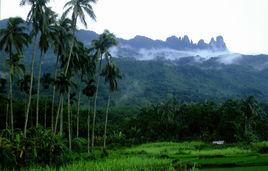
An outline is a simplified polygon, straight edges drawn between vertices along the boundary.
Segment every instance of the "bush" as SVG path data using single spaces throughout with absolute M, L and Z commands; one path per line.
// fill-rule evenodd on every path
M 252 145 L 252 149 L 257 152 L 263 154 L 268 154 L 268 141 L 264 141 L 264 142 L 253 143 Z
M 63 139 L 59 136 L 53 134 L 52 130 L 47 130 L 40 127 L 30 129 L 27 133 L 27 138 L 23 137 L 22 131 L 16 131 L 14 134 L 14 138 L 9 140 L 10 139 L 4 138 L 1 134 L 0 139 L 0 156 L 1 164 L 0 162 L 1 167 L 6 168 L 18 168 L 33 165 L 43 165 L 41 166 L 49 165 L 53 165 L 58 166 L 63 164 L 69 161 L 67 155 L 68 157 L 68 150 L 64 143 Z
M 16 157 L 14 153 L 14 149 L 15 149 L 12 143 L 7 139 L 1 136 L 0 137 L 0 158 L 1 164 L 0 162 L 1 167 L 0 168 L 6 168 L 6 167 L 14 165 L 15 162 L 16 164 Z
M 88 143 L 86 139 L 82 138 L 74 138 L 72 141 L 72 149 L 77 152 L 81 152 L 85 151 L 86 148 L 87 150 L 87 143 Z

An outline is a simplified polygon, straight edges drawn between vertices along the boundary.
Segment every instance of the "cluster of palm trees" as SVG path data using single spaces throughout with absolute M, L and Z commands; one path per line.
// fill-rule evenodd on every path
M 79 90 L 77 102 L 76 131 L 76 137 L 79 137 L 79 121 L 81 97 L 83 95 L 87 96 L 89 101 L 88 106 L 88 151 L 90 146 L 90 138 L 92 150 L 94 146 L 97 103 L 100 81 L 102 76 L 109 87 L 109 94 L 105 119 L 104 142 L 103 147 L 106 148 L 106 140 L 107 124 L 111 94 L 113 91 L 117 90 L 117 80 L 121 78 L 120 71 L 113 61 L 112 56 L 109 52 L 109 49 L 117 44 L 116 37 L 108 31 L 104 31 L 97 40 L 92 41 L 91 47 L 87 47 L 75 37 L 78 18 L 87 28 L 86 15 L 94 20 L 96 18 L 91 4 L 96 2 L 96 0 L 71 0 L 64 5 L 65 11 L 60 18 L 52 9 L 47 6 L 50 0 L 21 0 L 21 5 L 31 5 L 26 21 L 18 17 L 14 18 L 9 18 L 6 28 L 0 29 L 0 48 L 8 57 L 6 64 L 9 69 L 9 90 L 8 97 L 9 101 L 7 104 L 11 133 L 13 136 L 14 128 L 13 103 L 14 102 L 13 93 L 13 83 L 16 75 L 20 78 L 19 84 L 21 91 L 25 93 L 25 117 L 23 133 L 27 138 L 29 115 L 31 108 L 35 108 L 36 114 L 36 127 L 40 124 L 39 118 L 41 113 L 45 116 L 48 112 L 51 116 L 51 130 L 56 134 L 63 135 L 64 113 L 64 106 L 67 106 L 68 140 L 70 150 L 72 146 L 71 121 L 72 108 L 74 95 L 71 90 Z M 56 60 L 54 73 L 42 73 L 44 59 L 49 49 L 54 50 Z M 51 111 L 47 111 L 45 106 L 45 111 L 40 111 L 40 106 L 41 86 L 47 90 L 51 90 Z M 25 48 L 29 46 L 32 48 L 31 55 L 31 66 L 26 70 L 21 61 L 23 57 Z M 90 120 L 91 106 L 91 99 L 94 101 L 92 122 Z M 36 102 L 34 107 L 32 102 L 34 93 Z M 92 123 L 92 127 L 91 138 L 90 137 L 90 124 Z M 77 84 L 73 83 L 78 79 L 82 80 Z M 36 65 L 39 71 L 34 70 Z M 5 79 L 0 79 L 3 84 Z M 67 18 L 71 15 L 71 19 Z M 36 81 L 33 77 L 37 77 Z M 45 105 L 48 105 L 46 100 Z M 67 105 L 65 102 L 67 98 Z M 44 124 L 46 127 L 46 120 Z

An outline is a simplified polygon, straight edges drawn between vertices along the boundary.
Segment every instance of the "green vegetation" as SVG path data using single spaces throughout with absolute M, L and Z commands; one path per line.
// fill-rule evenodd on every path
M 60 17 L 47 6 L 48 0 L 21 0 L 21 6 L 30 5 L 30 10 L 26 22 L 19 18 L 9 18 L 6 27 L 0 30 L 0 52 L 8 59 L 0 58 L 3 65 L 0 83 L 0 169 L 21 170 L 95 170 L 190 170 L 229 167 L 260 167 L 268 165 L 268 110 L 267 106 L 258 102 L 254 96 L 248 96 L 241 99 L 233 99 L 218 101 L 179 102 L 174 98 L 172 88 L 177 87 L 183 87 L 181 83 L 171 81 L 168 85 L 165 79 L 162 84 L 156 84 L 150 88 L 160 91 L 156 97 L 147 87 L 143 96 L 155 97 L 148 104 L 144 99 L 135 99 L 125 107 L 124 98 L 120 100 L 116 91 L 121 88 L 130 91 L 129 87 L 123 85 L 119 79 L 124 79 L 121 67 L 112 57 L 111 48 L 118 44 L 115 35 L 106 30 L 88 47 L 78 40 L 76 36 L 78 19 L 86 26 L 85 16 L 95 20 L 95 15 L 91 5 L 96 0 L 70 0 L 65 6 L 66 10 Z M 155 83 L 155 78 L 164 74 L 176 77 L 166 69 L 160 59 L 155 66 L 164 66 L 149 69 L 154 72 L 149 75 L 144 74 L 142 70 L 136 73 Z M 31 49 L 31 60 L 29 68 L 24 67 L 22 60 L 27 53 L 26 47 Z M 43 65 L 46 56 L 55 56 L 52 70 Z M 222 145 L 210 145 L 213 140 L 224 140 L 226 144 Z M 126 83 L 133 87 L 132 92 L 137 90 L 134 79 Z M 189 75 L 183 77 L 193 77 L 198 70 L 192 70 Z M 130 64 L 138 61 L 131 61 L 127 66 L 129 70 L 135 66 Z M 181 99 L 192 99 L 186 94 Z M 140 66 L 147 70 L 149 66 Z M 135 106 L 137 100 L 141 106 Z M 70 20 L 67 15 L 71 14 Z M 167 92 L 161 90 L 165 88 Z
M 268 160 L 268 156 L 267 155 L 257 153 L 251 146 L 226 145 L 220 146 L 216 146 L 201 142 L 185 142 L 181 143 L 167 142 L 163 142 L 159 143 L 152 143 L 114 150 L 109 151 L 108 156 L 104 157 L 102 155 L 95 153 L 95 156 L 100 156 L 92 161 L 79 161 L 69 165 L 60 168 L 60 170 L 87 170 L 92 169 L 97 171 L 108 170 L 114 171 L 118 170 L 184 170 L 188 169 L 197 170 L 242 170 L 243 168 L 247 170 L 258 169 L 263 170 L 267 168 Z M 31 170 L 57 170 L 52 168 L 45 168 L 31 167 Z M 252 144 L 253 147 L 256 144 Z M 231 150 L 235 148 L 235 151 Z

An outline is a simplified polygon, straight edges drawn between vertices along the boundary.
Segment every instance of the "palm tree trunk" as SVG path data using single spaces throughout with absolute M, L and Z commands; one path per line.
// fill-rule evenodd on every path
M 92 137 L 91 144 L 93 150 L 94 147 L 94 143 L 95 137 L 94 139 L 95 135 L 94 136 L 95 126 L 96 114 L 97 106 L 97 102 L 99 87 L 100 78 L 102 63 L 102 56 L 101 54 L 101 58 L 100 60 L 98 73 L 97 80 L 96 90 L 94 102 L 94 107 L 93 116 L 92 131 Z
M 61 103 L 63 99 L 61 98 L 63 98 L 61 93 L 58 106 L 57 113 L 55 121 L 54 132 L 56 134 L 57 130 L 59 115 L 60 115 Z
M 10 102 L 9 100 L 10 106 L 10 114 L 11 130 L 11 135 L 13 139 L 14 126 L 13 109 L 13 84 L 12 80 L 13 72 L 12 74 L 13 67 L 11 63 L 10 63 L 9 70 L 10 74 L 9 72 L 9 98 Z M 10 62 L 12 61 L 12 44 L 10 44 L 9 47 Z
M 7 103 L 6 108 L 6 129 L 8 129 L 8 128 L 9 116 L 8 118 L 9 114 L 9 103 Z
M 33 49 L 32 54 L 31 69 L 31 79 L 30 84 L 29 97 L 27 107 L 25 119 L 24 130 L 24 136 L 26 139 L 27 128 L 28 120 L 30 109 L 32 96 L 33 82 L 34 72 L 35 56 L 35 51 L 37 40 L 37 36 L 35 36 L 34 41 Z
M 70 63 L 73 51 L 74 44 L 75 38 L 74 39 L 75 35 L 75 29 L 73 29 L 73 34 L 72 32 L 73 36 L 73 39 L 71 43 L 70 51 L 68 57 L 68 59 L 64 74 L 65 74 L 65 77 L 67 75 Z M 74 28 L 76 27 L 75 25 Z
M 60 136 L 64 135 L 63 134 L 63 123 L 64 125 L 63 120 L 64 104 L 64 100 L 62 96 L 61 106 L 60 119 Z
M 68 93 L 68 136 L 69 146 L 69 150 L 71 150 L 71 140 L 72 142 L 71 135 L 71 115 L 70 117 L 71 113 L 71 109 L 70 98 L 70 89 L 72 88 L 69 88 Z
M 88 150 L 88 153 L 90 153 L 90 98 L 89 100 L 88 113 L 87 121 L 87 125 L 88 131 L 87 130 L 88 136 L 88 142 L 87 146 Z
M 41 52 L 39 64 L 38 79 L 37 90 L 37 94 L 36 109 L 36 127 L 38 126 L 39 122 L 39 105 L 40 89 L 40 85 L 42 72 L 42 68 L 43 56 L 44 56 L 43 52 Z
M 12 77 L 11 68 L 10 70 L 10 74 L 9 78 L 10 84 L 9 96 L 10 102 L 10 114 L 11 128 L 11 133 L 13 139 L 14 128 L 14 124 L 13 111 L 13 88 Z
M 105 123 L 104 136 L 104 140 L 103 149 L 107 148 L 106 147 L 107 133 L 107 129 L 108 115 L 109 111 L 110 101 L 111 95 L 109 94 L 107 105 L 106 112 Z
M 47 99 L 45 99 L 45 103 L 44 116 L 44 128 L 46 128 L 47 120 L 47 115 L 46 117 L 47 113 Z
M 76 136 L 78 139 L 79 135 L 79 121 L 80 109 L 80 105 L 81 93 L 81 89 L 80 87 L 79 95 L 78 95 L 77 110 L 77 120 L 76 127 L 77 125 L 76 130 Z
M 54 121 L 54 107 L 55 99 L 56 87 L 57 86 L 53 85 L 53 92 L 52 99 L 52 103 L 51 107 L 52 105 L 51 110 L 51 128 L 53 131 Z M 58 54 L 57 59 L 55 66 L 54 80 L 56 80 L 58 69 L 57 71 L 58 67 L 57 69 L 58 66 L 59 56 Z

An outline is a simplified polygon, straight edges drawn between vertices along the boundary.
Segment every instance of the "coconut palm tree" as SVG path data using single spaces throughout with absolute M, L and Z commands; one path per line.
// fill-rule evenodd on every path
M 70 79 L 71 81 L 73 74 L 74 71 L 75 73 L 79 71 L 81 66 L 83 63 L 81 60 L 80 52 L 83 46 L 83 44 L 75 39 L 74 40 L 76 41 L 74 41 L 72 57 L 69 63 L 70 71 L 69 69 L 67 73 L 69 77 L 69 81 Z M 69 147 L 70 151 L 71 149 L 71 87 L 69 87 L 69 88 L 67 91 L 67 110 L 68 116 L 67 114 L 68 120 L 68 131 Z M 62 69 L 63 67 L 64 69 L 68 62 L 68 57 L 63 55 L 61 59 Z M 69 51 L 65 51 L 68 52 L 64 54 L 68 54 Z
M 65 4 L 64 8 L 66 8 L 66 10 L 63 15 L 63 16 L 67 16 L 70 12 L 72 16 L 72 30 L 73 36 L 75 36 L 76 26 L 78 18 L 79 18 L 82 23 L 86 28 L 87 26 L 86 17 L 85 13 L 86 14 L 92 19 L 95 20 L 96 18 L 91 4 L 94 3 L 96 3 L 96 0 L 71 0 Z M 75 43 L 75 39 L 73 39 L 69 53 L 66 67 L 65 68 L 65 75 L 67 74 L 73 51 L 74 43 Z
M 54 75 L 54 79 L 55 81 L 58 73 L 58 69 L 59 61 L 61 61 L 61 57 L 65 55 L 65 50 L 66 52 L 68 48 L 69 50 L 69 45 L 72 40 L 73 40 L 73 36 L 71 31 L 72 29 L 72 24 L 71 20 L 67 19 L 68 18 L 61 17 L 61 19 L 57 22 L 55 26 L 55 30 L 57 31 L 57 34 L 54 34 L 53 44 L 54 51 L 57 57 L 55 66 Z M 54 108 L 55 98 L 56 88 L 54 84 L 53 86 L 52 102 L 51 119 L 51 128 L 53 131 L 54 123 Z
M 57 31 L 55 27 L 55 23 L 57 15 L 49 8 L 46 8 L 45 15 L 45 23 L 46 23 L 43 29 L 40 33 L 41 33 L 40 38 L 39 44 L 39 48 L 41 53 L 40 55 L 38 69 L 37 88 L 36 110 L 36 127 L 38 126 L 39 122 L 39 106 L 40 90 L 42 71 L 42 65 L 46 52 L 48 51 L 49 45 L 54 36 L 56 35 Z
M 13 83 L 14 71 L 18 69 L 22 69 L 22 65 L 20 63 L 21 55 L 23 48 L 29 44 L 30 40 L 30 36 L 26 33 L 27 29 L 26 29 L 24 20 L 18 17 L 14 18 L 9 18 L 6 28 L 0 30 L 0 49 L 4 50 L 5 52 L 9 54 L 9 60 L 7 61 L 9 65 L 9 92 L 10 108 L 11 128 L 12 136 L 14 127 L 13 122 Z M 14 50 L 16 50 L 15 54 Z
M 32 27 L 32 34 L 34 38 L 32 53 L 31 66 L 31 80 L 30 85 L 29 98 L 28 100 L 26 113 L 24 127 L 24 137 L 26 137 L 27 130 L 28 120 L 30 109 L 32 98 L 33 80 L 34 74 L 34 70 L 36 54 L 37 38 L 39 33 L 44 31 L 47 26 L 47 21 L 46 16 L 47 18 L 47 13 L 48 7 L 46 6 L 47 4 L 50 0 L 21 0 L 21 5 L 29 4 L 31 7 L 31 8 L 27 16 L 27 21 L 31 23 Z
M 97 101 L 99 88 L 100 78 L 101 75 L 103 58 L 107 59 L 107 61 L 108 61 L 111 55 L 110 54 L 109 49 L 114 46 L 117 45 L 117 41 L 115 35 L 111 33 L 107 30 L 105 30 L 103 34 L 100 35 L 98 40 L 93 40 L 92 43 L 92 49 L 96 50 L 95 51 L 95 55 L 94 55 L 96 60 L 99 64 L 98 68 L 97 69 L 97 76 L 96 80 L 97 80 L 96 90 L 94 102 L 93 118 L 92 131 L 92 139 L 91 144 L 93 149 L 94 146 L 94 136 L 96 115 L 97 105 Z
M 111 97 L 111 93 L 117 90 L 118 86 L 117 79 L 122 79 L 122 77 L 118 67 L 110 60 L 111 61 L 108 61 L 104 69 L 103 70 L 101 75 L 105 78 L 105 82 L 107 82 L 109 87 L 109 93 L 107 105 L 106 112 L 105 123 L 104 136 L 104 140 L 103 149 L 107 148 L 106 147 L 107 133 L 107 127 L 108 117 L 110 102 Z

